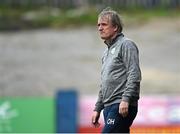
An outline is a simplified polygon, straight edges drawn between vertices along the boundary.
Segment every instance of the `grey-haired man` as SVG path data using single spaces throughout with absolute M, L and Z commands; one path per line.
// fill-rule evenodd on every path
M 101 110 L 103 110 L 105 125 L 101 133 L 130 133 L 130 128 L 137 114 L 138 104 L 140 89 L 141 73 L 139 65 L 139 54 L 138 49 L 135 43 L 131 40 L 124 36 L 122 32 L 123 28 L 121 18 L 117 12 L 110 9 L 105 9 L 99 14 L 98 19 L 98 30 L 101 38 L 107 46 L 106 50 L 104 52 L 102 59 L 101 83 L 101 87 L 92 117 L 92 123 L 94 127 L 99 127 L 99 119 Z

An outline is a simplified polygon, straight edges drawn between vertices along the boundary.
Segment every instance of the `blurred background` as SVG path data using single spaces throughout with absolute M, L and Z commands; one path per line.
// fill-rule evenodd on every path
M 131 131 L 134 132 L 180 132 L 180 40 L 180 0 L 0 0 L 0 132 L 43 132 L 53 133 L 58 132 L 99 132 L 103 126 L 103 119 L 101 116 L 101 126 L 98 130 L 91 127 L 91 116 L 98 94 L 100 81 L 101 61 L 103 50 L 107 47 L 99 37 L 97 29 L 97 15 L 105 8 L 109 6 L 118 12 L 123 17 L 124 29 L 123 33 L 137 43 L 140 53 L 140 64 L 142 72 L 141 97 L 139 105 L 139 112 Z M 67 126 L 71 124 L 72 131 Z

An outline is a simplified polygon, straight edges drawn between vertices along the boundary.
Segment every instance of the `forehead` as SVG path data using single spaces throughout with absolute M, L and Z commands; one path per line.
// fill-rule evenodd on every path
M 109 23 L 110 21 L 110 16 L 108 15 L 102 15 L 104 16 L 100 16 L 98 19 L 98 23 L 103 23 L 101 22 L 105 23 Z

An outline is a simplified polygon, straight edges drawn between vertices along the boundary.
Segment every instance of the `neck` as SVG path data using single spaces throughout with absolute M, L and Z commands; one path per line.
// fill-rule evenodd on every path
M 104 41 L 108 43 L 113 41 L 116 37 L 118 33 L 116 33 L 109 39 L 108 39 Z
M 115 33 L 111 38 L 104 41 L 105 44 L 109 47 L 110 47 L 116 38 L 119 34 L 120 33 Z

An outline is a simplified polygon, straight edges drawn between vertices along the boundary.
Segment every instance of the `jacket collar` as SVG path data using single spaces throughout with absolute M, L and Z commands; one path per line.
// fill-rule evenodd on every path
M 118 37 L 122 36 L 123 38 L 124 34 L 122 33 L 118 33 L 115 38 L 111 40 L 105 41 L 104 42 L 108 47 L 109 48 L 117 41 Z

